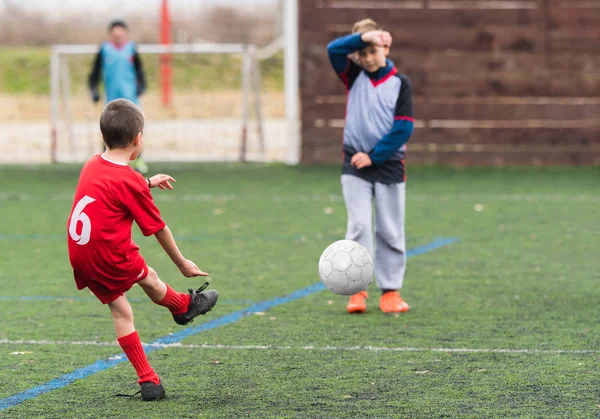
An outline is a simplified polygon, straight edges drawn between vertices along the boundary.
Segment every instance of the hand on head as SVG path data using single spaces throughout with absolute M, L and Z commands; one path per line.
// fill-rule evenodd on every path
M 361 38 L 365 43 L 372 44 L 378 46 L 388 46 L 388 47 L 392 45 L 392 37 L 389 32 L 378 30 L 373 31 L 369 31 L 362 34 Z

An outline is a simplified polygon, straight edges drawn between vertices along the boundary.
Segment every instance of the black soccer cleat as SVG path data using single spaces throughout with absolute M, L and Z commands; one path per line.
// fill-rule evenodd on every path
M 174 321 L 180 325 L 186 325 L 194 320 L 194 318 L 200 315 L 203 315 L 210 311 L 216 304 L 218 297 L 218 292 L 215 290 L 202 291 L 210 284 L 207 282 L 197 290 L 189 289 L 191 297 L 189 307 L 186 313 L 182 314 L 173 314 Z
M 141 389 L 142 401 L 154 401 L 159 400 L 165 398 L 166 394 L 165 390 L 162 384 L 162 379 L 158 385 L 151 382 L 144 382 L 140 383 Z

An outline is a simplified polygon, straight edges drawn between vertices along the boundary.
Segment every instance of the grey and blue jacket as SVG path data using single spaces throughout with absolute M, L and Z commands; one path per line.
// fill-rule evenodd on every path
M 336 39 L 328 45 L 328 53 L 332 66 L 347 89 L 347 104 L 343 143 L 343 174 L 355 175 L 368 181 L 388 184 L 405 182 L 405 172 L 404 159 L 406 151 L 406 144 L 414 130 L 412 91 L 410 80 L 404 75 L 399 73 L 392 61 L 388 60 L 386 66 L 373 73 L 366 72 L 347 55 L 368 47 L 359 34 L 355 34 Z M 366 152 L 370 157 L 374 165 L 358 170 L 350 165 L 351 157 L 358 152 Z

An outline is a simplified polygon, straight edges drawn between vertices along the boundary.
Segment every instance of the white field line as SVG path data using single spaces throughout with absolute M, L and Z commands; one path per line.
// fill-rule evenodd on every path
M 311 351 L 363 351 L 386 352 L 435 352 L 458 353 L 496 353 L 519 354 L 600 354 L 600 350 L 565 350 L 519 349 L 502 348 L 492 349 L 470 348 L 428 348 L 394 347 L 357 346 L 347 347 L 325 346 L 288 346 L 266 345 L 252 345 L 186 344 L 176 343 L 174 344 L 144 344 L 144 346 L 166 348 L 201 349 L 221 349 L 244 350 L 288 350 Z M 64 345 L 87 346 L 119 346 L 117 342 L 81 341 L 62 341 L 40 340 L 18 340 L 0 339 L 0 344 L 21 345 Z
M 496 194 L 474 193 L 440 194 L 422 194 L 409 192 L 408 199 L 415 201 L 476 201 L 482 203 L 488 201 L 497 202 L 579 202 L 600 203 L 600 196 L 589 194 L 524 194 L 516 193 Z M 155 200 L 169 202 L 177 201 L 202 202 L 212 202 L 221 203 L 237 201 L 263 201 L 265 197 L 259 196 L 232 194 L 217 195 L 213 194 L 196 194 L 170 195 L 166 194 L 155 194 Z M 267 198 L 274 202 L 343 202 L 342 194 L 333 194 L 295 195 L 272 195 Z M 23 201 L 30 200 L 71 201 L 74 197 L 70 194 L 56 194 L 48 196 L 40 196 L 24 193 L 0 192 L 0 201 Z

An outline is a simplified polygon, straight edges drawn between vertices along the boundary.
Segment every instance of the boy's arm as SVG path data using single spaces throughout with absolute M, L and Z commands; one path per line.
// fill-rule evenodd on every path
M 356 78 L 360 73 L 361 67 L 349 58 L 348 55 L 365 48 L 368 44 L 363 41 L 360 34 L 355 34 L 342 37 L 330 42 L 327 48 L 328 55 L 331 63 L 338 76 L 343 82 L 347 89 L 350 89 Z
M 134 53 L 133 60 L 134 65 L 136 74 L 137 88 L 136 94 L 139 96 L 143 94 L 146 90 L 146 78 L 141 59 L 136 49 Z
M 380 140 L 369 154 L 369 156 L 374 165 L 382 164 L 396 153 L 402 146 L 408 142 L 414 130 L 413 104 L 412 95 L 412 88 L 409 79 L 405 77 L 401 77 L 402 83 L 398 99 L 396 105 L 395 116 L 395 120 L 391 131 Z
M 102 69 L 102 49 L 100 49 L 95 58 L 92 68 L 92 70 L 89 76 L 88 82 L 88 86 L 92 95 L 92 99 L 95 103 L 99 101 L 100 97 L 98 90 L 98 87 L 100 80 Z
M 176 266 L 180 266 L 184 264 L 185 260 L 186 260 L 180 251 L 170 230 L 168 226 L 165 226 L 154 234 L 157 240 Z
M 145 180 L 139 174 L 135 174 L 136 178 L 128 180 L 125 185 L 131 189 L 119 197 L 121 202 L 123 202 L 145 236 L 155 235 L 155 236 L 165 251 L 184 276 L 188 277 L 201 276 L 208 276 L 208 274 L 202 271 L 191 261 L 184 258 L 176 244 L 173 236 L 170 230 L 162 218 L 158 209 L 154 203 L 150 190 Z M 170 176 L 161 174 L 150 178 L 154 180 L 164 177 L 167 184 L 169 179 L 174 180 Z
M 200 270 L 192 261 L 188 260 L 182 255 L 168 226 L 165 225 L 162 229 L 158 231 L 154 234 L 157 240 L 176 266 L 178 267 L 184 276 L 188 277 L 203 276 L 207 276 L 208 274 Z

